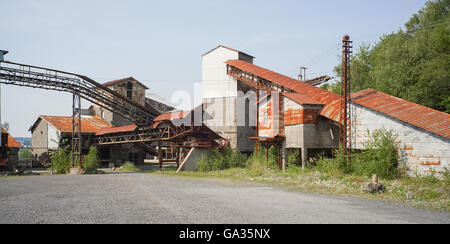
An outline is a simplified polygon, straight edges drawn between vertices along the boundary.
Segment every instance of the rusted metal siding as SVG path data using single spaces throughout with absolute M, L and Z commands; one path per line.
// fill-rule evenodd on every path
M 364 142 L 368 141 L 367 132 L 383 128 L 390 130 L 397 134 L 400 145 L 400 150 L 402 162 L 410 173 L 416 172 L 423 173 L 433 170 L 439 172 L 443 172 L 445 167 L 450 169 L 449 165 L 450 159 L 450 140 L 444 137 L 436 135 L 430 132 L 399 120 L 384 114 L 367 108 L 358 104 L 352 104 L 353 116 L 353 135 L 352 142 L 355 148 L 360 149 L 364 149 Z
M 259 123 L 258 124 L 258 133 L 259 137 L 267 137 L 271 138 L 280 135 L 284 135 L 284 126 L 283 99 L 279 99 L 282 97 L 275 95 L 277 96 L 272 96 L 268 97 L 258 104 L 259 115 L 258 118 Z
M 321 115 L 337 122 L 339 122 L 339 106 L 340 96 L 330 91 L 319 88 L 303 82 L 299 82 L 299 81 L 289 77 L 264 68 L 246 62 L 241 60 L 229 60 L 225 63 L 236 68 L 254 76 L 259 77 L 279 86 L 284 90 L 288 89 L 296 93 L 299 93 L 308 97 L 309 98 L 325 105 L 322 111 L 321 110 Z
M 316 124 L 318 117 L 320 113 L 321 105 L 301 105 L 287 97 L 284 97 L 283 102 L 284 100 L 284 125 L 286 126 L 300 124 Z

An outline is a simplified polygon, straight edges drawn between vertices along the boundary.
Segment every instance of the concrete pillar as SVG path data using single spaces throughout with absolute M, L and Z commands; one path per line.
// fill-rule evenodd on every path
M 306 148 L 302 148 L 302 170 L 304 170 L 306 163 L 308 160 L 308 149 Z

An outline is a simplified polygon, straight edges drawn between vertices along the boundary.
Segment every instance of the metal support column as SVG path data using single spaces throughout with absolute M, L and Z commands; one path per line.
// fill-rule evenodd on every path
M 163 163 L 162 154 L 161 141 L 158 141 L 158 153 L 159 165 L 159 169 L 162 170 Z
M 82 147 L 81 142 L 81 98 L 79 94 L 80 93 L 74 92 L 73 95 L 73 103 L 72 110 L 73 108 L 72 123 L 72 166 L 74 167 L 79 166 L 80 171 L 82 167 L 81 158 Z
M 351 143 L 351 81 L 350 62 L 352 51 L 352 42 L 347 34 L 343 39 L 343 43 L 342 64 L 342 74 L 341 91 L 340 114 L 340 127 L 341 125 L 340 134 L 340 143 L 343 148 L 348 155 L 351 151 L 352 146 Z

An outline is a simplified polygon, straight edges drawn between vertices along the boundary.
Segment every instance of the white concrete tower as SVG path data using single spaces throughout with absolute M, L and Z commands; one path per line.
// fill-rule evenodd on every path
M 227 75 L 227 65 L 224 63 L 229 60 L 241 60 L 246 62 L 253 63 L 254 57 L 240 51 L 221 45 L 202 55 L 202 88 L 204 108 L 214 119 L 207 121 L 208 126 L 225 138 L 229 139 L 232 148 L 243 152 L 252 152 L 254 148 L 254 143 L 248 138 L 255 135 L 255 128 L 251 126 L 238 126 L 236 121 L 238 115 L 236 111 L 238 91 L 245 85 L 234 78 Z

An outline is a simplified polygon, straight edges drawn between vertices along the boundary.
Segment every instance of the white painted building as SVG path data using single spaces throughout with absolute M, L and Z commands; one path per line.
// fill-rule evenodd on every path
M 237 120 L 245 120 L 245 118 L 239 118 L 240 114 L 237 112 L 239 104 L 238 97 L 238 91 L 247 90 L 242 88 L 245 84 L 232 77 L 227 75 L 227 68 L 226 61 L 232 59 L 242 60 L 249 63 L 253 63 L 254 57 L 234 49 L 221 45 L 202 55 L 202 89 L 204 110 L 214 118 L 211 120 L 207 121 L 207 125 L 213 130 L 223 137 L 230 140 L 231 147 L 242 152 L 253 152 L 255 143 L 248 138 L 255 135 L 255 127 L 247 125 L 243 126 L 237 126 Z M 242 116 L 249 116 L 248 111 Z
M 351 107 L 354 121 L 352 124 L 352 130 L 353 134 L 352 139 L 354 148 L 359 149 L 364 149 L 364 144 L 367 140 L 368 131 L 372 132 L 377 129 L 383 129 L 392 130 L 398 138 L 402 162 L 410 173 L 421 173 L 433 171 L 440 173 L 444 172 L 445 168 L 450 169 L 450 115 L 401 99 L 392 96 L 372 89 L 368 89 L 363 91 L 351 94 L 354 100 Z

